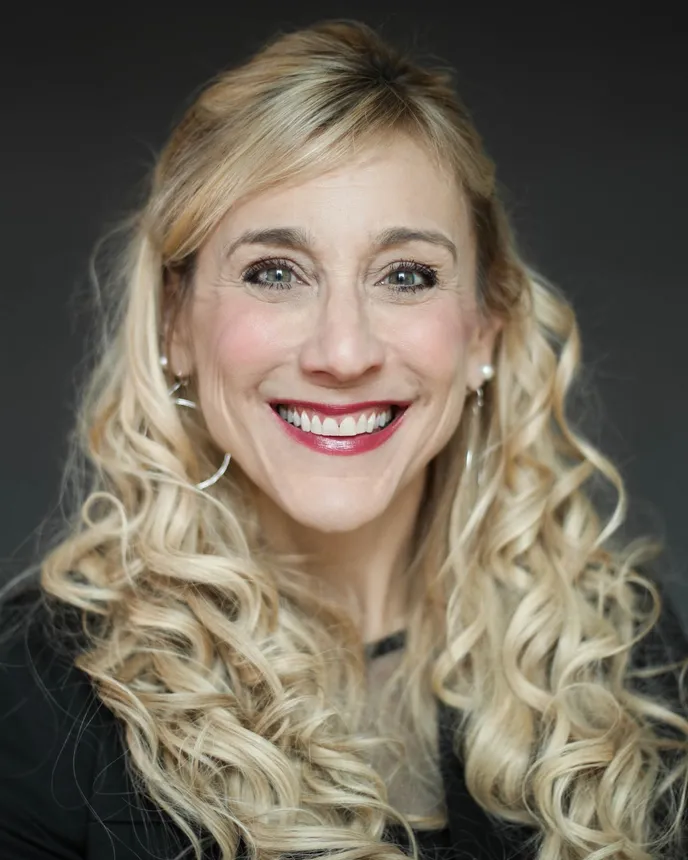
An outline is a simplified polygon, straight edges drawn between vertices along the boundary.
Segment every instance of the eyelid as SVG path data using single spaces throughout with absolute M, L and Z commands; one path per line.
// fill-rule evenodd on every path
M 439 280 L 438 268 L 429 264 L 410 259 L 406 259 L 393 262 L 384 267 L 384 274 L 381 279 L 383 279 L 393 272 L 400 271 L 407 269 L 426 276 L 430 281 L 430 286 L 435 286 Z
M 243 269 L 240 276 L 242 280 L 247 280 L 248 277 L 265 269 L 274 268 L 282 268 L 290 270 L 299 280 L 303 280 L 305 277 L 301 269 L 294 261 L 287 258 L 266 256 L 255 261 Z

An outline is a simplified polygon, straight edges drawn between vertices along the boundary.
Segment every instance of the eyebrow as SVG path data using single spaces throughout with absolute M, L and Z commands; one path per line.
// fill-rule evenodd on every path
M 246 231 L 228 245 L 223 254 L 224 259 L 228 259 L 241 246 L 245 244 L 254 245 L 278 245 L 295 250 L 308 250 L 313 244 L 308 234 L 304 231 L 297 228 L 284 228 L 280 227 Z M 455 244 L 441 231 L 413 229 L 400 226 L 386 229 L 376 236 L 373 241 L 374 245 L 380 250 L 415 241 L 424 242 L 446 248 L 451 254 L 455 263 L 458 258 L 457 249 Z
M 377 246 L 382 249 L 414 241 L 424 242 L 446 248 L 451 254 L 455 263 L 458 258 L 456 245 L 443 232 L 432 230 L 422 230 L 403 227 L 392 227 L 379 234 L 374 241 Z

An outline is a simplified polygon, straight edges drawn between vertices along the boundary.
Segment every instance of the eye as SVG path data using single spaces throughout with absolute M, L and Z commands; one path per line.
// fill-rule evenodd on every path
M 412 261 L 401 261 L 394 264 L 391 271 L 384 277 L 383 282 L 391 286 L 398 292 L 415 292 L 432 288 L 437 284 L 437 271 L 431 267 Z
M 262 286 L 268 289 L 291 289 L 291 285 L 296 279 L 293 269 L 287 261 L 270 259 L 258 261 L 244 271 L 241 278 L 244 282 Z
M 291 281 L 291 271 L 285 268 L 279 267 L 275 267 L 273 268 L 267 268 L 263 270 L 265 277 L 257 279 L 260 281 L 262 280 L 269 283 L 283 283 Z

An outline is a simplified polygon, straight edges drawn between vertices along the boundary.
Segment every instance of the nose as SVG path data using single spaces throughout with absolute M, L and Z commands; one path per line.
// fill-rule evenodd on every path
M 303 342 L 300 357 L 301 369 L 308 374 L 320 375 L 341 384 L 355 380 L 369 372 L 381 368 L 384 358 L 384 344 L 375 328 L 369 301 L 364 293 L 349 284 L 329 284 L 329 289 L 324 290 L 317 307 L 315 319 Z

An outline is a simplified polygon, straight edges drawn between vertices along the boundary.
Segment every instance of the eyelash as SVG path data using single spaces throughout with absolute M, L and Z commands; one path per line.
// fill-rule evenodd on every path
M 429 289 L 437 285 L 438 281 L 438 274 L 436 269 L 427 265 L 411 260 L 395 262 L 385 276 L 385 277 L 394 272 L 407 270 L 415 272 L 424 276 L 427 280 L 427 284 L 415 286 L 414 285 L 408 286 L 404 289 L 394 288 L 399 292 L 415 292 L 422 290 Z
M 270 282 L 253 280 L 259 273 L 272 268 L 285 269 L 295 275 L 293 265 L 288 260 L 276 258 L 265 258 L 255 262 L 241 274 L 242 281 L 267 289 L 288 290 L 292 288 L 292 284 L 288 282 Z M 422 290 L 432 289 L 438 282 L 438 274 L 435 268 L 410 260 L 394 262 L 384 277 L 387 277 L 394 272 L 408 270 L 423 275 L 427 281 L 426 285 L 392 286 L 395 292 L 402 293 L 415 293 Z

